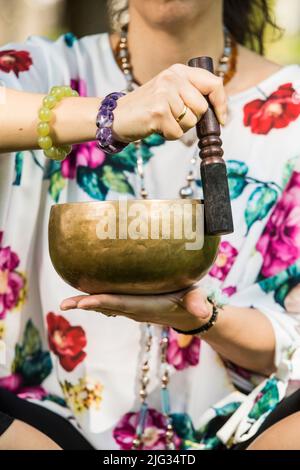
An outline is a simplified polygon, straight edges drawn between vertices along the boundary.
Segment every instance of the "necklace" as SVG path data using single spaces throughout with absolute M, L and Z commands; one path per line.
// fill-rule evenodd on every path
M 223 80 L 225 85 L 229 82 L 236 73 L 237 59 L 237 44 L 235 40 L 225 27 L 224 29 L 224 49 L 216 70 L 216 75 L 220 76 Z M 138 82 L 134 79 L 132 67 L 130 60 L 130 56 L 128 48 L 128 27 L 124 27 L 121 32 L 120 39 L 117 45 L 115 55 L 117 63 L 123 72 L 127 82 L 127 91 L 133 91 L 134 85 Z
M 147 420 L 148 406 L 148 387 L 150 380 L 149 376 L 150 368 L 149 364 L 151 349 L 153 342 L 153 326 L 147 323 L 144 327 L 144 334 L 145 338 L 142 364 L 139 378 L 140 384 L 139 396 L 141 405 L 138 415 L 138 421 L 136 429 L 135 437 L 132 444 L 132 449 L 142 449 L 147 438 L 145 432 Z M 169 343 L 169 328 L 165 327 L 161 328 L 160 347 L 160 370 L 161 408 L 165 423 L 165 446 L 167 450 L 175 450 L 174 437 L 174 432 L 170 410 L 170 397 L 168 387 L 170 379 L 170 367 L 167 360 L 167 354 Z M 232 78 L 236 71 L 237 51 L 237 44 L 227 30 L 224 28 L 224 49 L 222 57 L 220 58 L 216 74 L 224 79 L 224 85 Z M 127 85 L 127 92 L 131 92 L 138 84 L 134 79 L 128 46 L 127 26 L 122 31 L 116 51 L 116 59 L 125 77 Z M 196 148 L 190 163 L 190 167 L 186 179 L 186 184 L 180 189 L 179 194 L 180 198 L 192 198 L 194 195 L 194 188 L 196 177 L 195 167 L 198 159 L 198 149 Z M 143 200 L 148 198 L 148 193 L 145 186 L 145 178 L 143 157 L 141 151 L 141 141 L 135 142 L 137 159 L 136 171 L 140 184 L 140 196 Z

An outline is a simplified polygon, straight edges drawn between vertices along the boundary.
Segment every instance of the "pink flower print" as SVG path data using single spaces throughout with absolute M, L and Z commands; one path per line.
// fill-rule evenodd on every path
M 76 171 L 78 166 L 83 166 L 95 169 L 103 165 L 105 158 L 105 153 L 97 147 L 97 142 L 93 141 L 92 142 L 84 143 L 76 145 L 73 145 L 73 149 L 69 156 L 62 162 L 61 167 L 61 172 L 63 177 L 67 179 L 75 179 L 76 175 Z M 72 88 L 78 92 L 80 96 L 85 97 L 87 96 L 87 84 L 85 80 L 80 78 L 78 79 L 72 79 L 70 84 Z
M 219 250 L 217 258 L 209 274 L 213 277 L 217 278 L 221 281 L 224 281 L 234 262 L 238 254 L 237 249 L 231 245 L 228 241 L 222 241 Z
M 13 393 L 17 393 L 17 391 L 21 388 L 23 381 L 21 374 L 17 373 L 12 374 L 12 375 L 4 377 L 0 377 L 0 388 L 5 389 Z
M 166 449 L 166 439 L 165 441 L 166 427 L 164 415 L 153 409 L 149 409 L 146 420 L 142 448 L 144 450 L 162 450 Z M 113 431 L 113 437 L 119 445 L 121 450 L 132 450 L 133 442 L 136 436 L 136 430 L 139 419 L 139 413 L 135 413 L 131 412 L 124 415 Z M 174 437 L 174 443 L 177 450 L 180 445 L 180 438 L 175 434 Z
M 229 297 L 233 295 L 237 292 L 237 288 L 234 286 L 229 286 L 227 287 L 222 289 L 222 293 L 223 293 Z
M 17 396 L 22 399 L 26 399 L 28 400 L 32 399 L 39 400 L 43 400 L 48 394 L 42 386 L 32 386 L 28 387 L 23 387 L 18 391 Z
M 41 400 L 47 396 L 47 393 L 44 388 L 38 385 L 36 386 L 23 386 L 23 379 L 22 375 L 18 373 L 11 374 L 13 375 L 0 378 L 0 388 L 7 390 L 15 394 L 20 398 L 25 399 L 34 399 Z
M 236 374 L 245 379 L 249 381 L 253 375 L 250 371 L 239 366 L 238 366 L 232 362 L 224 360 L 224 363 L 227 368 Z
M 87 84 L 85 80 L 83 79 L 71 79 L 71 81 L 70 85 L 72 89 L 78 92 L 81 97 L 87 97 Z
M 263 262 L 261 272 L 264 277 L 271 277 L 293 264 L 300 256 L 300 173 L 295 171 L 290 180 L 279 201 L 278 201 L 256 246 L 257 250 L 262 254 Z
M 175 332 L 174 330 L 170 329 L 169 334 L 169 343 L 167 353 L 167 360 L 169 364 L 173 365 L 175 369 L 180 370 L 186 369 L 187 367 L 196 365 L 199 363 L 200 351 L 200 345 L 201 343 L 200 338 L 190 335 L 182 335 Z
M 19 259 L 16 253 L 13 252 L 10 247 L 2 247 L 0 244 L 0 319 L 4 319 L 9 311 L 17 307 L 21 299 L 25 285 L 25 281 L 22 275 L 17 272 L 16 269 L 19 265 Z
M 73 149 L 69 156 L 62 162 L 61 167 L 61 172 L 63 177 L 69 179 L 74 179 L 76 176 L 76 170 L 78 166 L 83 166 L 88 167 L 94 169 L 102 166 L 105 160 L 105 153 L 99 149 L 96 142 L 89 142 L 84 144 L 74 145 Z

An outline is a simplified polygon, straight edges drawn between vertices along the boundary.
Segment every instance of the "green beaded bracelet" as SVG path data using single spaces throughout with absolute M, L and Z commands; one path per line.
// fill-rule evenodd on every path
M 53 117 L 53 110 L 58 103 L 64 98 L 71 97 L 78 97 L 79 93 L 68 86 L 53 86 L 50 92 L 43 100 L 43 105 L 39 112 L 39 122 L 37 127 L 38 139 L 38 145 L 43 150 L 46 157 L 55 160 L 63 160 L 72 152 L 72 145 L 64 145 L 59 147 L 55 147 L 50 136 L 51 131 L 50 122 Z

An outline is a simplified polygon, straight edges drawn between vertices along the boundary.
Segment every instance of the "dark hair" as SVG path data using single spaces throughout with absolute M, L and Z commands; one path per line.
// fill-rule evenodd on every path
M 270 1 L 266 0 L 224 0 L 224 23 L 237 42 L 250 48 L 262 54 L 264 51 L 264 38 L 267 26 L 270 26 L 279 32 L 282 30 L 275 24 L 271 11 Z

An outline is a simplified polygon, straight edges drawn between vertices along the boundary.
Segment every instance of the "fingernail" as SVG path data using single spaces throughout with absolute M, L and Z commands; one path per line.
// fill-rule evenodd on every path
M 62 309 L 63 311 L 77 308 L 77 304 L 76 301 L 72 300 L 65 300 L 61 303 L 60 307 L 61 311 Z
M 226 111 L 225 113 L 222 113 L 220 117 L 220 121 L 221 125 L 225 126 L 224 125 L 226 124 L 228 115 L 227 115 Z

